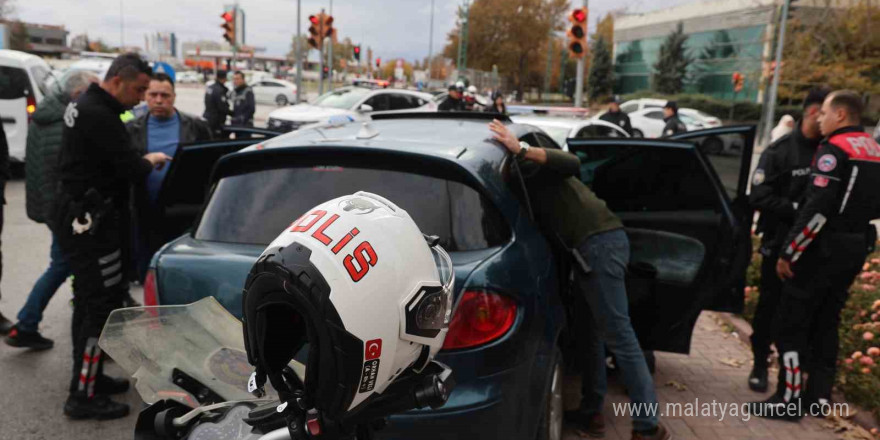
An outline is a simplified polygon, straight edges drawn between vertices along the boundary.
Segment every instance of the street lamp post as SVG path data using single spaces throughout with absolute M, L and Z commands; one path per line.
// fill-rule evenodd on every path
M 764 118 L 763 132 L 761 138 L 761 144 L 766 145 L 770 138 L 774 120 L 778 88 L 780 81 L 784 42 L 788 13 L 791 0 L 785 0 L 783 4 L 780 27 L 775 56 L 775 63 L 772 82 L 769 92 L 767 109 Z
M 301 102 L 302 84 L 302 57 L 301 50 L 302 50 L 300 42 L 301 38 L 301 0 L 297 0 L 297 29 L 294 41 L 295 48 L 294 48 L 296 60 L 296 83 L 297 91 L 295 100 L 297 104 Z

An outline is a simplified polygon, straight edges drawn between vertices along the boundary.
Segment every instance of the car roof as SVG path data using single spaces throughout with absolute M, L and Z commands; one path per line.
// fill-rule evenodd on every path
M 404 89 L 396 88 L 389 88 L 375 89 L 365 88 L 368 90 L 372 90 L 373 94 L 392 93 L 401 93 L 419 97 L 430 100 L 434 98 L 434 96 L 428 93 Z M 350 86 L 356 88 L 362 88 L 364 87 Z
M 34 55 L 24 52 L 14 50 L 0 49 L 0 64 L 19 67 L 23 66 L 25 63 L 33 61 L 40 58 Z

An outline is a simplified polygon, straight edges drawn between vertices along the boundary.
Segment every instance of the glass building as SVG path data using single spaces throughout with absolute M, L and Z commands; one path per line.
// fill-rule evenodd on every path
M 689 65 L 685 88 L 687 93 L 700 93 L 727 100 L 746 100 L 759 103 L 763 62 L 770 59 L 779 5 L 777 0 L 711 0 L 691 3 L 648 13 L 619 16 L 615 19 L 614 52 L 616 82 L 615 93 L 625 94 L 651 88 L 651 77 L 662 45 L 667 36 L 681 22 L 687 39 L 685 47 L 692 61 Z M 745 77 L 743 90 L 734 96 L 732 76 L 737 71 Z

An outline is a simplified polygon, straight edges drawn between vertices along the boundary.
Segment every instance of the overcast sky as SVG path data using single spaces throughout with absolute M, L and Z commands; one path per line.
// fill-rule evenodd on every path
M 92 39 L 100 38 L 114 47 L 120 43 L 120 16 L 124 24 L 124 43 L 144 47 L 144 35 L 151 32 L 175 32 L 181 42 L 204 39 L 221 41 L 220 16 L 224 4 L 234 2 L 230 0 L 15 0 L 17 17 L 28 22 L 66 26 L 70 33 L 69 38 L 85 32 Z M 421 59 L 428 55 L 431 0 L 302 0 L 302 32 L 307 33 L 307 17 L 323 8 L 329 10 L 332 1 L 334 19 L 340 38 L 349 37 L 355 42 L 372 48 L 374 55 L 388 59 L 401 57 L 408 60 Z M 292 36 L 296 31 L 296 0 L 238 0 L 246 15 L 247 44 L 266 48 L 266 54 L 284 55 L 288 52 Z M 591 32 L 597 19 L 612 9 L 626 8 L 631 11 L 646 11 L 688 2 L 692 0 L 591 0 L 590 5 Z M 442 51 L 448 32 L 454 27 L 456 7 L 464 0 L 434 0 L 434 54 Z

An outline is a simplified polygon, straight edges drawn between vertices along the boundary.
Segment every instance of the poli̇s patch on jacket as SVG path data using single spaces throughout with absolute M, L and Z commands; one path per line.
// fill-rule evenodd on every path
M 826 154 L 822 156 L 817 160 L 817 167 L 820 171 L 825 172 L 829 172 L 836 168 L 837 164 L 837 160 L 835 156 L 831 154 Z
M 756 186 L 761 185 L 765 180 L 765 174 L 764 170 L 759 168 L 755 172 L 753 178 L 752 184 Z

